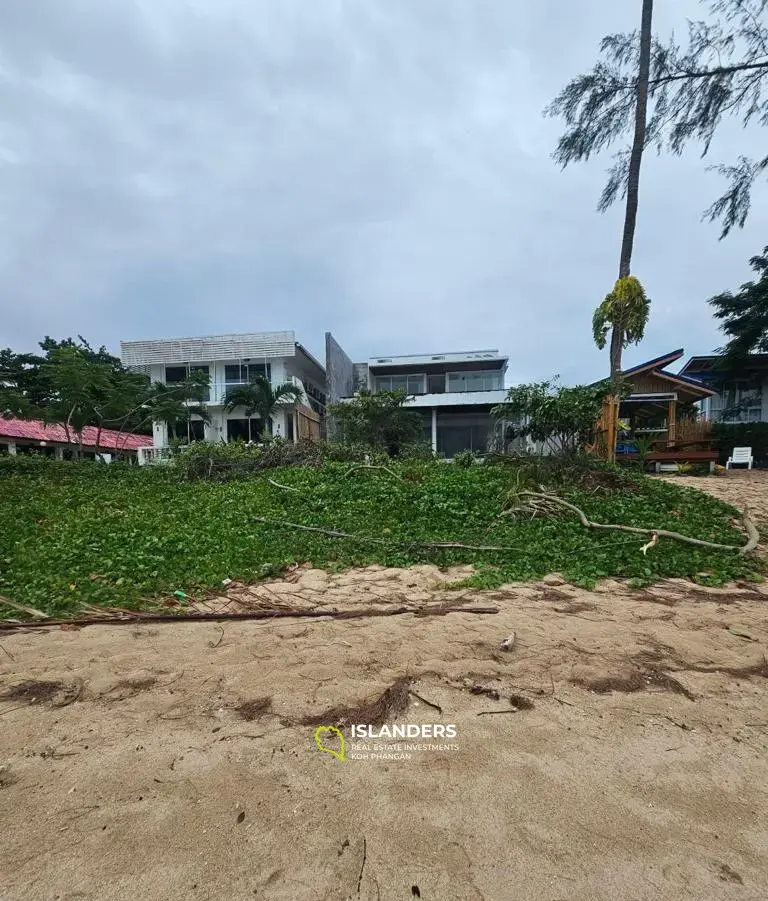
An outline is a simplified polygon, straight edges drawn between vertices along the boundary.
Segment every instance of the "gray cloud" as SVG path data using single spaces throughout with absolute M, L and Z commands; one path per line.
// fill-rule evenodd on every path
M 518 381 L 560 372 L 568 380 L 597 377 L 608 363 L 591 345 L 590 314 L 616 277 L 622 211 L 594 212 L 607 160 L 560 172 L 549 157 L 560 126 L 541 117 L 542 108 L 570 76 L 591 66 L 602 34 L 634 27 L 638 5 L 599 0 L 578 4 L 549 0 L 526 4 L 481 0 L 269 0 L 37 0 L 33 3 L 0 2 L 0 276 L 4 314 L 0 344 L 30 349 L 42 334 L 82 334 L 115 348 L 120 338 L 291 328 L 318 354 L 324 330 L 331 329 L 353 356 L 497 346 L 510 353 L 510 376 Z M 715 227 L 700 223 L 700 211 L 716 194 L 720 183 L 694 155 L 677 159 L 648 157 L 643 172 L 635 267 L 655 302 L 645 344 L 626 355 L 630 363 L 683 344 L 689 352 L 706 352 L 720 342 L 704 299 L 749 277 L 747 259 L 765 244 L 766 216 L 757 204 L 745 230 L 719 243 Z M 695 0 L 658 0 L 657 27 L 663 33 L 701 11 Z M 713 147 L 712 159 L 731 158 L 746 146 L 744 132 L 729 128 Z

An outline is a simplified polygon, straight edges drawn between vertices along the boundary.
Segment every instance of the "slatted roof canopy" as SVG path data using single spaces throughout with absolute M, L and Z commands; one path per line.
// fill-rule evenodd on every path
M 121 342 L 121 359 L 125 366 L 145 366 L 154 364 L 169 363 L 209 362 L 215 360 L 255 360 L 272 357 L 294 356 L 296 352 L 296 340 L 294 331 L 273 332 L 223 335 Z

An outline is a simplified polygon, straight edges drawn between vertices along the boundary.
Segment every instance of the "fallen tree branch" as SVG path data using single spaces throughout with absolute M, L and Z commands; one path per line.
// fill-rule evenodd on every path
M 654 543 L 652 538 L 667 538 L 700 547 L 706 547 L 721 550 L 737 551 L 742 556 L 755 550 L 759 541 L 759 532 L 746 507 L 742 515 L 742 519 L 748 540 L 745 545 L 733 545 L 718 543 L 691 537 L 670 530 L 635 527 L 615 524 L 598 523 L 590 520 L 582 509 L 558 496 L 528 491 L 522 491 L 519 496 L 525 496 L 540 502 L 562 507 L 576 513 L 584 527 L 593 530 L 599 530 L 618 531 L 647 536 L 651 536 L 652 540 L 646 548 Z
M 385 617 L 409 614 L 420 616 L 440 616 L 452 613 L 462 613 L 492 615 L 501 611 L 498 607 L 476 607 L 432 605 L 427 607 L 405 606 L 387 609 L 370 609 L 342 611 L 317 609 L 307 610 L 264 609 L 238 613 L 202 613 L 176 614 L 154 613 L 150 611 L 137 611 L 114 616 L 107 615 L 78 618 L 68 618 L 24 621 L 12 620 L 0 621 L 0 631 L 12 631 L 20 629 L 41 628 L 71 624 L 82 627 L 90 625 L 132 625 L 149 622 L 174 623 L 205 622 L 226 622 L 236 620 L 259 620 L 283 618 L 328 618 L 341 620 L 374 617 Z
M 522 548 L 509 546 L 487 545 L 473 545 L 456 542 L 394 542 L 383 539 L 359 535 L 317 526 L 308 526 L 287 521 L 252 515 L 252 520 L 285 528 L 324 534 L 332 537 L 349 539 L 365 543 L 373 543 L 381 545 L 394 546 L 407 549 L 411 548 L 432 549 L 463 549 L 477 551 L 522 551 Z
M 267 478 L 266 481 L 275 487 L 279 489 L 290 491 L 298 493 L 301 493 L 301 490 L 297 488 L 279 483 L 271 478 Z
M 27 605 L 24 605 L 14 602 L 3 596 L 0 596 L 0 606 L 5 606 L 28 614 L 38 619 L 49 619 L 48 615 L 37 609 Z

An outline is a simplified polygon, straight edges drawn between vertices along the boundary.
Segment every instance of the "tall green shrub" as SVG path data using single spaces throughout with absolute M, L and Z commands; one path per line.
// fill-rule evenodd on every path
M 768 462 L 768 422 L 738 424 L 714 423 L 712 429 L 712 437 L 714 448 L 720 452 L 720 462 L 724 465 L 734 447 L 751 447 L 756 462 Z

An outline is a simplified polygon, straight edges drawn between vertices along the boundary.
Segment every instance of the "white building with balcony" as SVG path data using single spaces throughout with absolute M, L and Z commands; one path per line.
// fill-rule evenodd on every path
M 289 382 L 302 389 L 301 402 L 281 404 L 272 418 L 272 433 L 290 440 L 318 436 L 326 401 L 326 381 L 324 368 L 296 338 L 293 331 L 279 332 L 220 335 L 188 338 L 129 341 L 121 341 L 121 360 L 126 367 L 148 374 L 152 381 L 172 385 L 185 381 L 192 373 L 199 372 L 208 377 L 209 388 L 202 402 L 210 421 L 194 416 L 184 426 L 184 434 L 171 435 L 167 423 L 159 421 L 153 422 L 153 441 L 156 452 L 167 448 L 172 437 L 213 442 L 256 439 L 265 429 L 256 414 L 249 422 L 244 409 L 225 410 L 229 388 L 248 383 L 256 374 L 266 376 L 273 385 Z
M 374 392 L 404 389 L 409 396 L 407 405 L 419 410 L 423 415 L 425 435 L 436 452 L 450 458 L 465 450 L 482 452 L 486 450 L 498 424 L 490 411 L 507 397 L 504 385 L 508 359 L 496 349 L 445 353 L 370 357 L 366 363 L 353 363 L 330 333 L 326 333 L 326 366 L 329 402 L 337 402 L 353 396 L 355 392 L 364 389 Z

